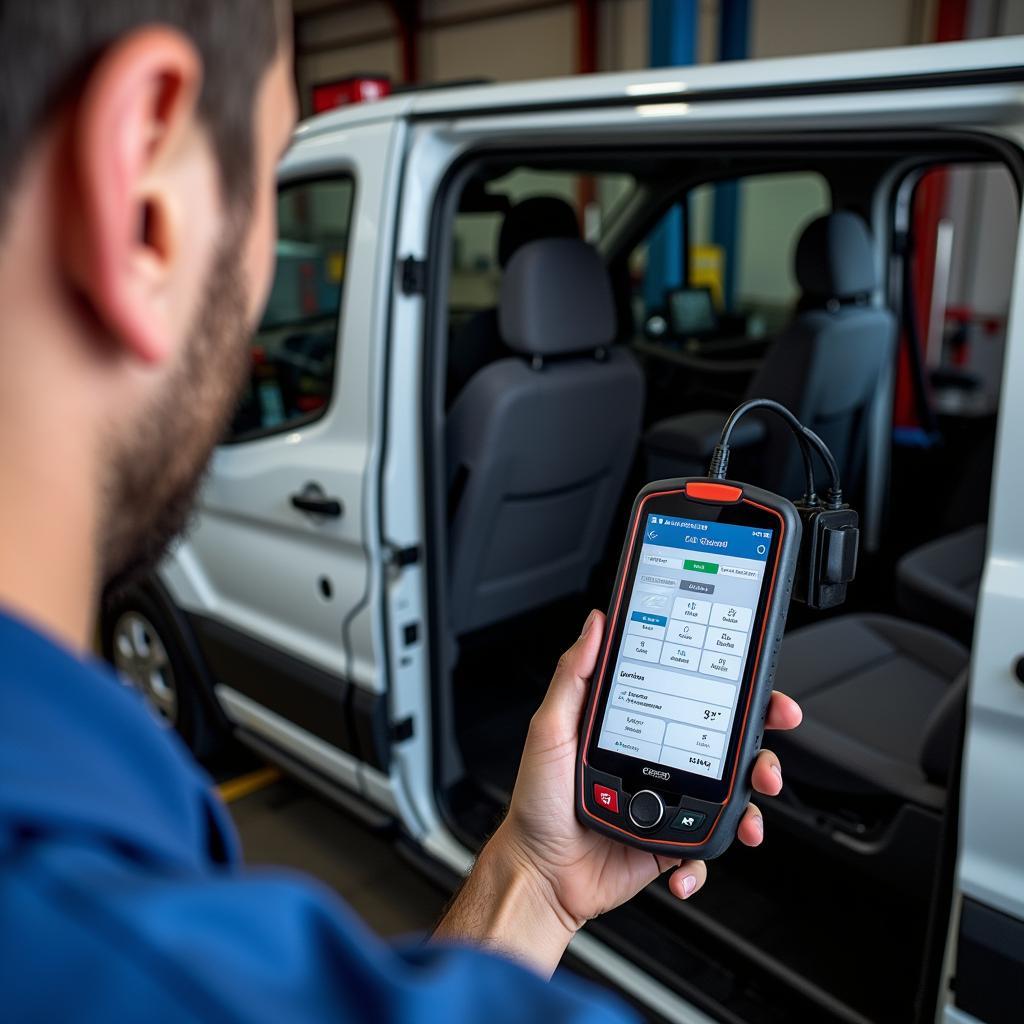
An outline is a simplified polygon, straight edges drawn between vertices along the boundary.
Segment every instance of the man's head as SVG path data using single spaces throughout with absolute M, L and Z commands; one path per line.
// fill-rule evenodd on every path
M 100 568 L 108 576 L 155 556 L 183 522 L 207 459 L 234 406 L 246 364 L 247 341 L 269 288 L 274 240 L 274 168 L 291 134 L 295 115 L 287 12 L 277 0 L 0 0 L 0 445 L 18 445 L 17 425 L 37 416 L 25 398 L 32 388 L 47 407 L 53 431 L 71 431 L 80 461 L 88 463 Z

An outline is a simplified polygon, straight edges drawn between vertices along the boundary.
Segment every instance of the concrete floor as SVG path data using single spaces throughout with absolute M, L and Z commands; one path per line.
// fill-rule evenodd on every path
M 221 787 L 239 832 L 249 865 L 277 865 L 298 869 L 313 876 L 335 889 L 375 932 L 387 938 L 431 931 L 449 898 L 397 853 L 391 839 L 377 834 L 311 790 L 290 779 L 281 778 L 250 793 L 231 800 L 231 781 Z

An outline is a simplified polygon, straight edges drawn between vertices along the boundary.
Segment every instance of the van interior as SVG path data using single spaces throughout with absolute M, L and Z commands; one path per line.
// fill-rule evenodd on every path
M 431 491 L 430 554 L 439 796 L 452 830 L 472 849 L 484 843 L 508 802 L 526 729 L 561 651 L 573 642 L 590 607 L 607 607 L 632 497 L 647 480 L 703 473 L 727 411 L 749 396 L 780 400 L 829 443 L 840 465 L 845 493 L 862 518 L 860 569 L 844 606 L 824 615 L 791 608 L 776 685 L 802 702 L 804 725 L 769 741 L 782 760 L 786 786 L 778 799 L 761 799 L 768 839 L 760 850 L 735 846 L 709 867 L 712 883 L 692 902 L 676 902 L 661 882 L 591 926 L 604 942 L 644 961 L 657 978 L 723 1021 L 928 1021 L 947 921 L 957 822 L 956 795 L 973 618 L 983 560 L 1011 271 L 1024 173 L 1014 153 L 979 135 L 901 132 L 714 139 L 673 146 L 468 154 L 454 174 L 436 214 L 424 433 Z M 730 475 L 797 498 L 803 490 L 798 453 L 784 428 L 751 415 L 736 435 Z

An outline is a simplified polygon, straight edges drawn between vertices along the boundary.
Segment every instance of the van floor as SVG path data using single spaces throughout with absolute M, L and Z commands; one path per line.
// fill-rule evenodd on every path
M 485 789 L 496 794 L 510 794 L 530 719 L 542 700 L 560 655 L 576 640 L 592 606 L 582 597 L 558 602 L 494 628 L 479 631 L 461 642 L 460 658 L 454 674 L 454 707 L 456 732 L 465 763 L 472 766 L 472 775 Z
M 222 792 L 239 834 L 247 864 L 251 867 L 287 868 L 303 872 L 334 889 L 373 931 L 388 938 L 429 934 L 440 917 L 450 895 L 412 868 L 397 850 L 393 834 L 373 829 L 302 784 L 249 758 L 247 773 L 223 783 Z M 245 785 L 251 778 L 256 785 Z
M 689 925 L 688 931 L 700 944 L 702 935 L 736 949 L 744 945 L 773 960 L 780 970 L 804 978 L 856 1012 L 850 1019 L 901 1023 L 913 1018 L 913 1003 L 924 948 L 927 917 L 924 907 L 876 881 L 839 868 L 822 851 L 773 826 L 769 815 L 767 843 L 755 852 L 737 844 L 711 866 L 711 884 L 690 904 L 673 904 L 663 893 L 646 895 L 651 914 Z M 561 603 L 464 642 L 455 676 L 455 710 L 457 734 L 474 797 L 461 792 L 457 814 L 469 841 L 484 842 L 510 795 L 529 720 L 542 699 L 559 654 L 573 642 L 590 606 L 580 601 Z M 735 958 L 737 972 L 742 972 L 743 953 Z

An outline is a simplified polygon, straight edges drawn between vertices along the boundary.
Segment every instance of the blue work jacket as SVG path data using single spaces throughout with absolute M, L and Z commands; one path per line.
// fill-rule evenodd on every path
M 394 949 L 377 938 L 325 887 L 294 872 L 244 868 L 232 823 L 207 778 L 175 735 L 103 664 L 79 659 L 29 626 L 0 613 L 0 1019 L 13 1022 L 127 1021 L 340 1022 L 574 1022 L 609 1024 L 633 1019 L 621 1004 L 568 976 L 546 982 L 511 961 L 471 948 L 417 943 Z

